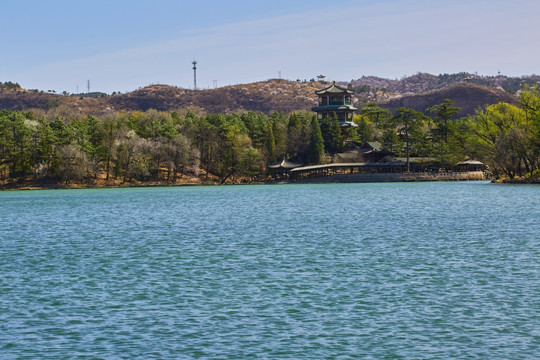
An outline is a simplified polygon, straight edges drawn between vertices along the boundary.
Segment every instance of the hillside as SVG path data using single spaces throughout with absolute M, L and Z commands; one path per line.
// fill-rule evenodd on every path
M 325 85 L 310 83 L 301 83 L 282 80 L 269 80 L 269 81 L 230 86 L 209 90 L 187 90 L 164 85 L 153 85 L 130 93 L 109 98 L 110 106 L 116 110 L 128 111 L 133 110 L 146 110 L 152 108 L 158 110 L 168 111 L 186 107 L 196 107 L 207 113 L 227 113 L 249 111 L 254 111 L 266 113 L 277 111 L 286 113 L 297 110 L 309 110 L 316 100 L 314 91 Z
M 445 99 L 449 99 L 453 100 L 455 106 L 461 107 L 461 111 L 456 115 L 460 117 L 474 114 L 475 110 L 486 105 L 494 104 L 501 101 L 517 105 L 518 99 L 517 97 L 497 88 L 478 85 L 467 83 L 457 83 L 442 89 L 430 91 L 424 93 L 413 95 L 408 95 L 389 100 L 381 106 L 393 111 L 400 107 L 412 108 L 418 111 L 425 112 L 428 107 L 442 103 Z
M 518 77 L 510 77 L 502 75 L 492 76 L 483 76 L 463 72 L 455 74 L 441 74 L 436 76 L 426 73 L 420 73 L 400 79 L 388 79 L 372 76 L 364 76 L 350 82 L 351 86 L 360 92 L 366 93 L 367 92 L 381 91 L 405 95 L 415 94 L 428 91 L 437 90 L 459 83 L 464 82 L 489 87 L 496 87 L 509 93 L 514 94 L 524 88 L 525 84 L 531 86 L 540 84 L 540 76 L 535 75 Z
M 108 95 L 100 93 L 71 95 L 66 93 L 62 95 L 35 90 L 27 90 L 12 82 L 0 83 L 0 109 L 11 110 L 40 109 L 46 110 L 57 109 L 67 112 L 85 113 L 99 115 L 114 111 L 144 111 L 150 109 L 165 111 L 188 109 L 203 113 L 226 113 L 254 111 L 268 114 L 275 111 L 287 113 L 302 110 L 309 111 L 317 100 L 314 92 L 328 85 L 328 82 L 274 80 L 194 91 L 166 85 L 151 85 L 129 93 Z M 460 115 L 472 114 L 477 108 L 501 101 L 513 103 L 518 98 L 513 94 L 527 85 L 540 84 L 540 77 L 535 75 L 526 77 L 514 78 L 504 76 L 484 77 L 466 73 L 435 75 L 419 73 L 412 76 L 397 80 L 369 76 L 339 84 L 350 87 L 356 94 L 355 105 L 360 108 L 371 101 L 391 109 L 403 106 L 425 111 L 427 107 L 440 103 L 444 98 L 450 98 L 463 109 Z
M 9 110 L 42 109 L 48 110 L 60 107 L 67 110 L 98 115 L 112 111 L 132 111 L 154 109 L 161 111 L 172 111 L 184 108 L 195 109 L 202 113 L 227 113 L 251 111 L 270 113 L 275 111 L 287 113 L 300 110 L 310 110 L 316 101 L 314 91 L 328 85 L 315 82 L 295 82 L 283 80 L 271 80 L 267 81 L 223 87 L 209 90 L 199 90 L 195 91 L 166 85 L 152 85 L 124 94 L 97 97 L 60 95 L 34 90 L 28 90 L 17 87 L 0 87 L 0 110 Z

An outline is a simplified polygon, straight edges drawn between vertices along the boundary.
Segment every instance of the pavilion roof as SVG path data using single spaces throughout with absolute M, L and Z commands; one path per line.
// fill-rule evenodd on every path
M 354 93 L 352 91 L 342 87 L 335 84 L 335 80 L 331 86 L 330 86 L 314 92 L 318 95 L 329 94 L 343 94 L 345 93 L 350 94 Z
M 351 105 L 347 105 L 341 104 L 343 105 L 325 105 L 312 107 L 312 111 L 331 111 L 346 110 L 353 111 L 357 110 L 357 108 Z
M 464 161 L 458 162 L 458 165 L 484 165 L 483 163 L 477 160 L 468 160 Z
M 282 160 L 282 161 L 272 165 L 268 165 L 267 168 L 272 169 L 281 169 L 279 168 L 286 169 L 292 169 L 301 166 L 301 164 L 294 163 L 289 161 L 285 159 Z

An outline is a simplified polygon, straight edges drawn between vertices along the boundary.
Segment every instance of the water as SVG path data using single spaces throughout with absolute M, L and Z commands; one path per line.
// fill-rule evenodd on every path
M 540 224 L 540 186 L 498 186 L 482 182 L 414 183 L 153 188 L 0 192 L 0 359 L 61 359 L 65 358 L 118 359 L 353 359 L 386 359 L 415 358 L 438 359 L 535 359 L 540 357 Z

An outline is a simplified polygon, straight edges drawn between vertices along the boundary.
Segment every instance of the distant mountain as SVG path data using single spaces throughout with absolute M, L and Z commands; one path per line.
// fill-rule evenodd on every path
M 373 76 L 364 76 L 355 80 L 351 80 L 350 85 L 359 92 L 364 92 L 382 90 L 386 92 L 407 95 L 441 89 L 450 86 L 454 84 L 463 82 L 490 87 L 496 87 L 509 93 L 514 94 L 527 85 L 531 86 L 540 84 L 540 76 L 535 75 L 518 77 L 508 77 L 503 75 L 493 76 L 483 76 L 463 72 L 455 74 L 441 74 L 436 76 L 426 73 L 420 73 L 398 80 L 386 79 Z
M 11 110 L 40 109 L 46 110 L 55 108 L 98 115 L 113 111 L 144 111 L 150 109 L 155 109 L 161 111 L 172 111 L 187 108 L 196 110 L 200 113 L 228 113 L 250 111 L 269 113 L 276 111 L 287 113 L 300 110 L 310 110 L 316 101 L 315 91 L 328 85 L 315 82 L 295 82 L 283 80 L 270 80 L 261 82 L 223 87 L 215 89 L 197 90 L 189 90 L 166 85 L 152 85 L 128 93 L 103 96 L 100 92 L 96 97 L 78 95 L 74 96 L 59 95 L 35 90 L 26 90 L 19 87 L 15 88 L 0 87 L 0 109 Z
M 326 82 L 308 81 L 291 81 L 274 79 L 260 82 L 222 87 L 217 89 L 191 90 L 165 85 L 152 85 L 129 93 L 108 95 L 102 93 L 80 94 L 74 95 L 23 89 L 15 82 L 0 83 L 0 109 L 13 110 L 38 109 L 61 111 L 65 113 L 84 113 L 100 115 L 116 111 L 144 111 L 150 109 L 165 111 L 192 109 L 200 113 L 228 113 L 250 111 L 269 113 L 276 111 L 287 113 L 302 110 L 309 111 L 317 100 L 314 91 L 330 85 Z M 527 85 L 540 84 L 540 76 L 533 75 L 516 78 L 502 76 L 486 77 L 467 73 L 435 75 L 420 73 L 397 80 L 368 76 L 349 82 L 339 82 L 343 86 L 347 86 L 356 93 L 355 105 L 359 108 L 372 101 L 390 109 L 395 109 L 400 106 L 410 107 L 422 111 L 431 106 L 440 103 L 446 98 L 452 99 L 456 105 L 462 107 L 461 115 L 472 114 L 477 108 L 501 101 L 513 103 L 517 101 L 516 93 Z
M 174 110 L 184 107 L 195 107 L 207 113 L 227 113 L 247 111 L 254 111 L 266 113 L 277 111 L 286 113 L 297 110 L 309 110 L 316 100 L 314 91 L 323 85 L 312 83 L 303 83 L 280 80 L 269 80 L 269 81 L 223 87 L 209 90 L 187 90 L 164 85 L 154 85 L 123 95 L 109 97 L 110 106 L 117 110 L 146 110 L 150 108 L 167 111 Z
M 407 95 L 392 99 L 380 105 L 383 107 L 393 111 L 400 107 L 411 108 L 426 113 L 428 108 L 436 104 L 442 103 L 445 99 L 449 99 L 453 100 L 454 105 L 460 107 L 461 111 L 456 115 L 460 117 L 474 114 L 476 110 L 484 106 L 494 104 L 502 101 L 513 104 L 517 104 L 518 97 L 497 88 L 467 83 L 456 83 L 442 89 L 430 91 L 418 94 Z

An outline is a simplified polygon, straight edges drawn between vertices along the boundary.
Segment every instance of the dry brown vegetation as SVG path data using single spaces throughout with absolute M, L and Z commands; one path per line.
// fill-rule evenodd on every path
M 13 86 L 0 88 L 0 110 L 21 110 L 34 109 L 53 110 L 60 108 L 63 112 L 89 114 L 100 116 L 114 112 L 145 111 L 149 109 L 155 109 L 159 111 L 175 111 L 182 113 L 189 111 L 199 115 L 218 113 L 226 114 L 253 111 L 268 114 L 275 112 L 289 113 L 295 111 L 310 110 L 317 100 L 315 91 L 329 85 L 327 82 L 273 80 L 222 87 L 215 89 L 190 90 L 167 85 L 151 85 L 128 93 L 91 97 L 67 96 L 18 88 Z M 516 104 L 517 97 L 506 92 L 499 87 L 474 84 L 468 81 L 450 82 L 444 86 L 434 83 L 437 77 L 427 74 L 418 74 L 401 80 L 391 80 L 372 77 L 364 77 L 351 83 L 357 92 L 355 105 L 359 108 L 368 103 L 373 102 L 391 110 L 404 105 L 422 112 L 446 98 L 452 99 L 456 105 L 462 108 L 460 116 L 473 114 L 476 109 L 502 101 Z M 347 87 L 346 83 L 339 84 Z

